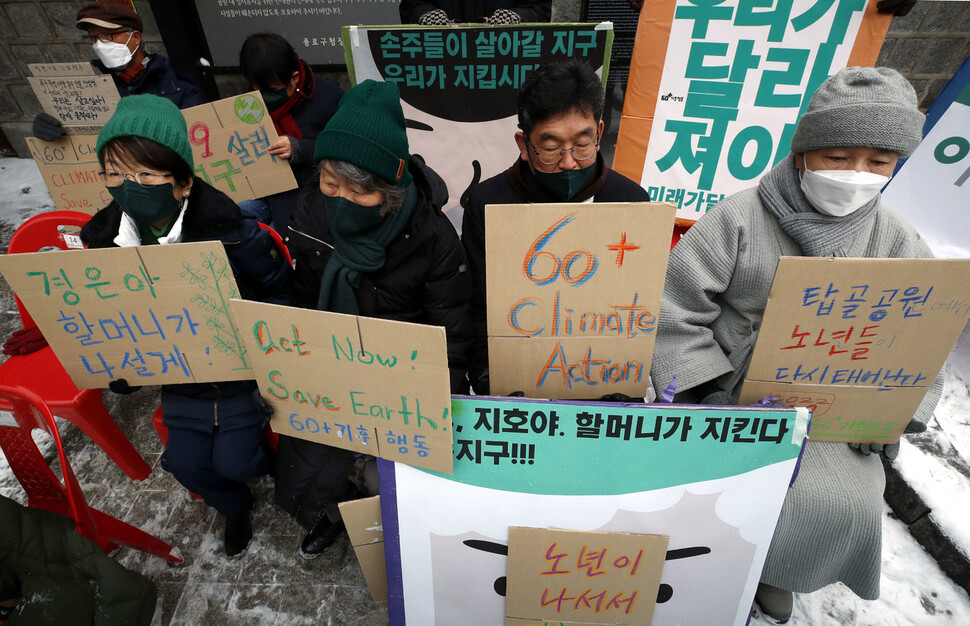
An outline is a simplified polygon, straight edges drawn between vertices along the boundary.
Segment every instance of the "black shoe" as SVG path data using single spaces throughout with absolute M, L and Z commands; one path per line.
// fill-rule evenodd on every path
M 224 544 L 225 552 L 228 557 L 233 557 L 245 551 L 252 537 L 252 530 L 250 522 L 250 514 L 251 504 L 245 507 L 241 512 L 233 516 L 226 517 L 225 525 Z
M 335 542 L 340 533 L 344 530 L 345 526 L 343 520 L 334 523 L 324 514 L 305 537 L 300 548 L 300 556 L 306 559 L 313 559 L 318 557 Z
M 784 624 L 788 622 L 792 615 L 793 601 L 793 596 L 791 591 L 783 589 L 762 583 L 759 583 L 755 597 L 755 601 L 761 609 L 762 613 L 772 619 L 779 624 Z

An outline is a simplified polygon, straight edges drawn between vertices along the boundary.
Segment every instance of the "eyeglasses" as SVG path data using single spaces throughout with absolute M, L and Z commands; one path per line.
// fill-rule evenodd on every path
M 131 33 L 134 31 L 128 28 L 128 30 L 116 31 L 111 33 L 95 34 L 88 33 L 81 36 L 82 41 L 93 44 L 99 41 L 103 43 L 110 43 L 114 42 L 114 37 L 120 34 Z
M 529 145 L 543 164 L 550 165 L 554 165 L 559 163 L 566 152 L 571 152 L 575 161 L 585 161 L 594 157 L 599 144 L 599 140 L 594 141 L 588 140 L 574 144 L 571 148 L 563 148 L 560 146 L 546 146 L 540 149 L 535 148 L 529 140 Z
M 173 178 L 173 174 L 163 174 L 147 171 L 139 171 L 132 173 L 125 173 L 115 170 L 101 170 L 99 173 L 104 179 L 108 186 L 117 186 L 122 184 L 126 179 L 130 179 L 143 187 L 151 187 L 163 183 L 166 179 Z

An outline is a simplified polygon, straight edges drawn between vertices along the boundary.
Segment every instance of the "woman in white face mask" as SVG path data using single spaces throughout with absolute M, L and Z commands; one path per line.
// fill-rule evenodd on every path
M 733 402 L 747 369 L 779 256 L 895 257 L 930 257 L 930 251 L 913 228 L 897 214 L 881 204 L 880 189 L 888 182 L 899 157 L 910 155 L 921 139 L 924 116 L 918 109 L 915 91 L 897 71 L 885 68 L 846 68 L 823 83 L 815 93 L 792 138 L 792 153 L 764 175 L 758 186 L 727 197 L 701 218 L 671 250 L 651 374 L 658 388 L 664 388 L 676 374 L 679 401 Z M 784 623 L 792 611 L 792 592 L 811 592 L 840 580 L 861 598 L 874 599 L 879 595 L 882 499 L 885 478 L 878 452 L 891 456 L 897 448 L 808 441 L 798 477 L 787 495 L 755 598 L 764 613 Z M 925 423 L 940 395 L 943 380 L 937 379 L 914 418 Z M 852 480 L 832 480 L 832 476 L 849 476 Z

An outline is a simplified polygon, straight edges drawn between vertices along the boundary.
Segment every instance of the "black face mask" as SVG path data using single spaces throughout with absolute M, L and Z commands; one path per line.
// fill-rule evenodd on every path
M 533 172 L 537 182 L 544 188 L 556 197 L 564 201 L 570 201 L 587 182 L 593 173 L 595 165 L 595 159 L 592 164 L 584 168 L 559 171 L 550 173 L 542 172 L 537 169 Z
M 288 88 L 284 87 L 279 89 L 262 89 L 260 92 L 267 107 L 271 112 L 279 108 L 288 101 L 290 96 L 286 93 Z
M 133 181 L 125 180 L 121 185 L 106 188 L 124 213 L 130 217 L 140 227 L 147 228 L 159 221 L 178 212 L 181 206 L 181 202 L 173 196 L 174 184 L 166 183 L 145 187 Z

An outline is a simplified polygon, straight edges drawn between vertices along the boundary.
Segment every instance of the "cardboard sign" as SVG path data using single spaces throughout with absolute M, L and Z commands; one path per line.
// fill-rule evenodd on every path
M 387 598 L 387 586 L 383 531 L 380 504 L 380 496 L 341 502 L 338 506 L 348 534 L 374 602 L 384 602 Z
M 539 621 L 609 625 L 616 624 L 649 626 L 658 594 L 669 538 L 665 536 L 513 527 L 509 529 L 506 626 L 522 626 Z
M 499 396 L 520 390 L 530 397 L 590 399 L 617 392 L 640 398 L 646 393 L 675 207 L 658 203 L 566 204 L 541 205 L 491 205 L 486 208 L 486 253 L 490 376 L 492 392 Z
M 916 259 L 847 259 L 783 257 L 778 264 L 757 342 L 740 397 L 740 404 L 754 403 L 771 394 L 788 405 L 810 407 L 813 411 L 811 440 L 889 443 L 896 441 L 912 417 L 970 317 L 970 260 Z
M 659 590 L 639 596 L 639 601 L 656 601 L 655 624 L 746 624 L 770 541 L 804 441 L 809 417 L 808 409 L 557 402 L 519 398 L 453 397 L 455 436 L 454 473 L 451 477 L 379 459 L 382 515 L 387 563 L 389 616 L 392 624 L 466 624 L 500 624 L 506 617 L 507 593 L 521 581 L 513 577 L 508 566 L 510 526 L 670 536 Z M 607 554 L 602 567 L 611 567 L 620 556 Z
M 342 33 L 352 85 L 370 79 L 397 83 L 403 110 L 408 123 L 408 139 L 411 152 L 420 155 L 445 181 L 451 196 L 443 207 L 457 226 L 462 222 L 459 201 L 464 190 L 507 169 L 519 156 L 513 138 L 517 128 L 516 92 L 533 70 L 548 63 L 573 58 L 588 64 L 606 83 L 613 35 L 610 22 L 595 24 L 450 25 L 443 27 L 401 26 L 345 26 Z
M 229 300 L 239 294 L 225 251 L 220 241 L 159 246 L 31 253 L 0 256 L 0 271 L 26 307 L 78 388 L 104 388 L 111 380 L 124 379 L 132 386 L 251 379 L 253 375 L 248 363 L 245 345 L 229 313 Z
M 105 186 L 95 148 L 97 139 L 97 135 L 68 135 L 51 142 L 44 141 L 34 137 L 27 137 L 25 141 L 32 157 L 36 162 L 57 209 L 84 212 L 92 215 L 110 203 L 112 199 Z
M 105 124 L 114 112 L 120 97 L 111 75 L 97 75 L 90 63 L 70 63 L 27 64 L 33 76 L 27 79 L 45 112 L 61 121 L 68 134 L 90 134 Z
M 646 187 L 652 199 L 676 203 L 678 218 L 696 220 L 723 197 L 757 184 L 761 176 L 789 153 L 795 126 L 821 82 L 845 66 L 873 66 L 893 16 L 877 13 L 875 0 L 837 0 L 820 4 L 814 0 L 759 3 L 758 7 L 738 0 L 703 3 L 693 0 L 651 0 L 641 13 L 613 166 L 617 171 Z
M 226 194 L 235 202 L 263 197 L 296 188 L 297 184 L 288 162 L 270 155 L 267 148 L 279 139 L 273 122 L 259 92 L 255 91 L 183 110 L 193 154 L 196 175 Z
M 232 303 L 232 313 L 250 345 L 253 368 L 262 395 L 275 409 L 271 424 L 274 432 L 448 473 L 452 471 L 452 438 L 450 381 L 444 328 L 237 300 Z

